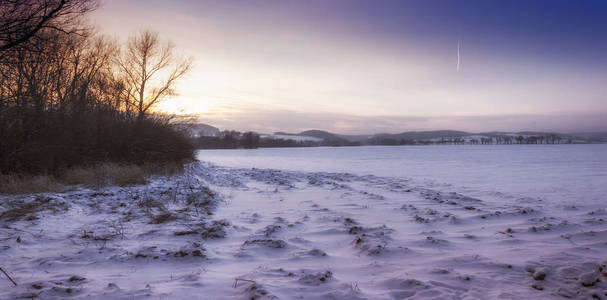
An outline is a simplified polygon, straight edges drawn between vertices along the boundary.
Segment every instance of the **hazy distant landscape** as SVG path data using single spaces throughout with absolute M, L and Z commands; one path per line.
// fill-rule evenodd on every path
M 471 145 L 501 145 L 524 144 L 570 144 L 607 143 L 607 132 L 581 133 L 564 134 L 560 133 L 526 131 L 518 132 L 491 132 L 473 133 L 449 130 L 423 131 L 413 131 L 394 134 L 381 133 L 366 135 L 349 135 L 337 134 L 321 130 L 308 130 L 297 133 L 276 132 L 272 134 L 262 134 L 249 131 L 244 133 L 232 130 L 222 130 L 206 124 L 194 124 L 188 129 L 195 145 L 200 148 L 207 149 L 285 147 L 341 146 L 386 145 L 427 145 L 434 144 Z

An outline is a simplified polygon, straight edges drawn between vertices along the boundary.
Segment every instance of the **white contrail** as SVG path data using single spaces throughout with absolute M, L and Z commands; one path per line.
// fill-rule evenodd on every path
M 457 64 L 456 71 L 458 72 L 460 71 L 461 61 L 461 55 L 460 50 L 461 52 L 461 46 L 460 41 L 458 38 L 457 51 Z

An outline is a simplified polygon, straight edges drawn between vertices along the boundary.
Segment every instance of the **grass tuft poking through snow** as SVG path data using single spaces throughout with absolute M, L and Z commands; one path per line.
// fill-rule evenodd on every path
M 52 193 L 68 191 L 75 186 L 83 186 L 97 189 L 108 186 L 125 186 L 146 184 L 148 178 L 153 175 L 170 176 L 183 173 L 183 163 L 177 162 L 155 163 L 146 163 L 142 165 L 128 164 L 119 164 L 109 162 L 87 167 L 78 167 L 67 169 L 58 176 L 46 175 L 38 175 L 34 176 L 23 174 L 0 175 L 0 194 Z

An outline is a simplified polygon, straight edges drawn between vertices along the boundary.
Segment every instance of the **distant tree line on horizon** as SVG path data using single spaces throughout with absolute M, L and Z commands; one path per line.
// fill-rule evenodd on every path
M 513 136 L 505 135 L 490 137 L 482 137 L 469 139 L 465 139 L 461 137 L 433 139 L 431 140 L 422 140 L 400 139 L 378 137 L 372 138 L 369 142 L 370 145 L 418 145 L 441 144 L 464 145 L 464 144 L 475 145 L 497 145 L 520 144 L 551 144 L 572 143 L 571 137 L 565 140 L 560 136 L 556 134 L 549 134 L 542 136 Z
M 491 137 L 484 137 L 465 139 L 461 137 L 422 140 L 406 139 L 400 139 L 387 137 L 377 136 L 363 142 L 353 142 L 337 138 L 319 141 L 313 141 L 309 140 L 301 141 L 297 141 L 293 139 L 266 137 L 262 137 L 258 134 L 250 131 L 242 133 L 238 131 L 230 131 L 226 130 L 221 132 L 216 136 L 200 136 L 193 139 L 193 143 L 197 149 L 238 149 L 242 148 L 246 149 L 265 148 L 288 147 L 351 146 L 376 145 L 392 146 L 393 145 L 498 145 L 521 144 L 551 144 L 572 143 L 572 138 L 564 139 L 556 134 L 551 134 L 539 136 L 517 136 L 503 135 Z
M 137 163 L 183 160 L 193 157 L 193 147 L 187 135 L 176 126 L 174 117 L 152 113 L 153 107 L 168 96 L 175 95 L 175 83 L 189 71 L 191 64 L 190 59 L 180 59 L 174 53 L 172 44 L 161 40 L 155 32 L 143 31 L 129 39 L 123 46 L 113 39 L 95 34 L 94 28 L 87 26 L 86 14 L 98 7 L 96 0 L 0 0 L 0 174 L 21 173 L 56 173 L 75 166 L 96 164 L 102 162 Z
M 238 131 L 226 131 L 221 132 L 218 136 L 200 136 L 192 139 L 194 146 L 199 149 L 247 149 L 266 148 L 289 147 L 306 147 L 321 146 L 320 142 L 308 141 L 297 141 L 290 139 L 284 139 L 262 138 L 259 134 L 250 131 L 242 133 Z

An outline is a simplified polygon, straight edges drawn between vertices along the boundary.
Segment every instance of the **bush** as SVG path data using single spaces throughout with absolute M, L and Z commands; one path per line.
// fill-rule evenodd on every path
M 172 125 L 168 116 L 151 115 L 141 119 L 124 117 L 121 112 L 103 111 L 91 111 L 76 115 L 57 112 L 35 112 L 27 110 L 13 111 L 13 113 L 0 112 L 0 174 L 46 174 L 59 175 L 70 169 L 95 166 L 105 162 L 142 165 L 149 163 L 182 162 L 193 158 L 193 147 L 185 134 Z
M 137 169 L 124 169 L 126 165 L 143 165 L 147 163 L 181 162 L 193 158 L 193 148 L 188 138 L 169 116 L 149 113 L 158 102 L 176 94 L 175 84 L 191 67 L 191 60 L 176 61 L 169 42 L 166 46 L 160 45 L 157 34 L 146 31 L 128 41 L 125 52 L 112 38 L 98 36 L 83 27 L 81 34 L 67 34 L 54 26 L 41 28 L 35 32 L 36 38 L 30 38 L 9 46 L 0 47 L 0 175 L 19 174 L 25 177 L 36 175 L 49 175 L 59 177 L 68 170 L 93 180 L 106 178 L 99 174 L 83 174 L 91 171 L 110 172 L 116 168 L 126 173 L 124 178 L 113 175 L 114 180 L 126 183 L 141 182 L 142 171 Z M 53 3 L 47 1 L 14 1 L 13 6 L 3 10 L 15 27 L 0 28 L 0 36 L 14 37 L 10 30 L 15 29 L 26 30 L 30 20 L 22 20 L 23 12 L 32 12 L 35 18 Z M 96 0 L 74 0 L 56 9 L 66 9 L 75 3 L 82 4 L 72 17 L 65 19 L 62 25 L 79 28 L 85 12 L 94 8 Z M 144 57 L 132 51 L 141 50 L 138 46 L 145 46 Z M 158 75 L 173 67 L 177 68 L 165 77 Z M 112 167 L 100 167 L 106 163 L 113 163 Z M 133 75 L 146 73 L 151 76 Z M 163 49 L 160 52 L 151 49 Z

